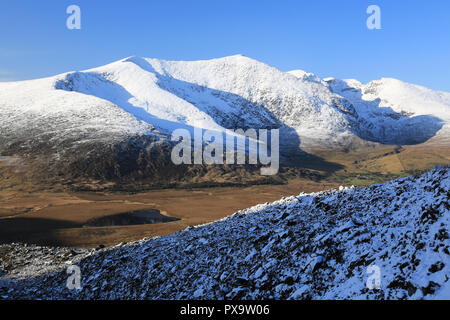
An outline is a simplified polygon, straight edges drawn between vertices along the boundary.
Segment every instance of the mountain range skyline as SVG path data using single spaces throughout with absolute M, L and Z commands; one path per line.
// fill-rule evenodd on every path
M 176 165 L 169 158 L 175 142 L 170 138 L 175 130 L 183 128 L 195 136 L 195 129 L 210 130 L 225 134 L 228 129 L 279 129 L 280 142 L 279 165 L 314 170 L 329 174 L 343 169 L 342 163 L 327 160 L 331 153 L 342 153 L 349 159 L 347 152 L 391 148 L 386 154 L 401 152 L 401 146 L 420 146 L 444 151 L 450 144 L 450 93 L 437 91 L 391 78 L 384 78 L 363 84 L 355 79 L 322 78 L 300 70 L 285 72 L 257 60 L 241 55 L 197 61 L 171 61 L 133 56 L 102 66 L 82 71 L 74 71 L 31 81 L 0 83 L 0 124 L 4 125 L 0 143 L 0 151 L 19 167 L 22 160 L 29 163 L 28 168 L 44 168 L 30 171 L 41 181 L 43 172 L 49 178 L 59 180 L 65 176 L 76 181 L 88 181 L 92 179 L 128 181 L 143 179 L 153 184 L 179 182 L 190 174 L 196 179 L 196 166 Z M 225 166 L 200 166 L 205 170 L 214 170 L 218 177 Z M 433 157 L 426 162 L 438 163 L 442 161 Z M 248 174 L 259 168 L 252 166 Z M 239 172 L 230 167 L 231 173 Z

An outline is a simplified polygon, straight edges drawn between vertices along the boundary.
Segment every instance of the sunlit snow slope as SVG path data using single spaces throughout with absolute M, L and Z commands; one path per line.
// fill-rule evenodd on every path
M 331 79 L 325 81 L 314 75 L 300 70 L 287 73 L 241 55 L 203 61 L 169 61 L 132 57 L 95 69 L 79 72 L 72 72 L 45 79 L 10 83 L 0 83 L 0 122 L 2 126 L 2 139 L 9 143 L 19 137 L 33 139 L 50 135 L 54 141 L 66 140 L 70 138 L 77 140 L 106 139 L 147 133 L 155 128 L 168 135 L 176 128 L 189 128 L 196 127 L 215 130 L 242 128 L 282 128 L 285 134 L 282 142 L 296 144 L 314 142 L 332 147 L 334 143 L 355 136 L 366 140 L 396 144 L 412 144 L 424 142 L 437 135 L 448 140 L 447 128 L 450 117 L 450 94 L 431 90 L 392 79 L 383 79 L 364 85 L 355 80 L 342 81 Z

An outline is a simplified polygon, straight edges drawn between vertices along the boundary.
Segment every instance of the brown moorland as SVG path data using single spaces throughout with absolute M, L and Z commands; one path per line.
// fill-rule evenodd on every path
M 351 152 L 336 152 L 316 151 L 315 155 L 342 165 L 343 169 L 333 173 L 324 173 L 323 178 L 319 181 L 293 175 L 289 176 L 289 168 L 284 168 L 285 184 L 279 185 L 259 185 L 240 187 L 226 187 L 156 190 L 131 194 L 122 192 L 73 192 L 56 188 L 37 188 L 31 184 L 24 183 L 13 187 L 3 187 L 0 191 L 0 243 L 22 242 L 31 244 L 78 247 L 96 247 L 100 245 L 108 246 L 140 239 L 171 234 L 191 226 L 212 222 L 230 215 L 239 210 L 261 203 L 278 200 L 284 196 L 297 195 L 302 192 L 311 192 L 333 188 L 342 185 L 351 185 L 364 186 L 427 170 L 438 164 L 450 164 L 450 147 L 426 145 L 416 146 L 386 146 Z M 89 220 L 139 210 L 157 210 L 163 215 L 181 220 L 164 223 L 137 225 L 92 227 L 83 227 Z

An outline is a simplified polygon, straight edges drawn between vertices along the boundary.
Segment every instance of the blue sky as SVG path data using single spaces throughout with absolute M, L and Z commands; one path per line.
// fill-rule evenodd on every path
M 117 0 L 113 1 L 97 0 L 0 0 L 0 81 L 30 79 L 99 66 L 132 55 L 173 60 L 191 60 L 215 58 L 240 53 L 261 61 L 285 71 L 300 69 L 315 73 L 322 77 L 356 78 L 364 82 L 383 77 L 392 77 L 440 90 L 450 91 L 450 0 L 421 1 L 415 0 L 371 0 L 317 0 L 313 1 L 293 0 L 228 0 L 224 1 L 210 0 Z M 68 30 L 66 26 L 66 8 L 72 4 L 80 5 L 82 15 L 82 30 Z M 369 30 L 366 26 L 366 8 L 373 3 L 381 7 L 382 30 Z

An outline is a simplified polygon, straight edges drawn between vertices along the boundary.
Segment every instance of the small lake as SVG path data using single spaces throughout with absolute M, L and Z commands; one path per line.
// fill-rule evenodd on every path
M 155 224 L 171 222 L 180 220 L 181 219 L 166 216 L 161 214 L 159 210 L 138 210 L 140 211 L 135 211 L 115 214 L 92 219 L 86 222 L 82 227 L 91 227 L 114 226 L 138 225 L 151 224 Z

